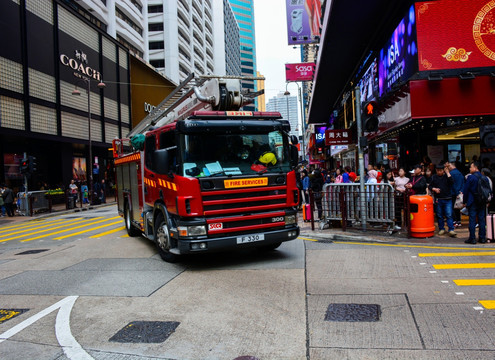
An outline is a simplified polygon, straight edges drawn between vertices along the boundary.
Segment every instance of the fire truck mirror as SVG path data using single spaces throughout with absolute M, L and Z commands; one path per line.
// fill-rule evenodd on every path
M 154 171 L 159 174 L 163 175 L 168 174 L 169 155 L 167 149 L 162 149 L 158 150 L 155 150 L 153 156 L 153 163 Z
M 299 141 L 298 142 L 298 137 L 294 135 L 291 135 L 291 141 L 292 145 L 297 145 Z

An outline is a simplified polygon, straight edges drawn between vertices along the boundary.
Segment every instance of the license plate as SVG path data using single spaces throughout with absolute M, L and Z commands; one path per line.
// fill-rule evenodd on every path
M 237 244 L 249 243 L 252 242 L 263 241 L 264 239 L 264 234 L 256 234 L 252 235 L 248 235 L 239 237 L 237 237 Z

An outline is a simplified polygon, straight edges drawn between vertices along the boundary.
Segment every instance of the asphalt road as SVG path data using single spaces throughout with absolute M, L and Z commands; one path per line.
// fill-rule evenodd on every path
M 244 356 L 267 359 L 495 359 L 495 252 L 489 248 L 475 249 L 468 247 L 317 241 L 309 236 L 285 243 L 274 252 L 247 251 L 186 257 L 178 264 L 168 264 L 161 260 L 152 243 L 142 237 L 128 238 L 114 206 L 83 212 L 0 226 L 0 359 L 233 359 Z

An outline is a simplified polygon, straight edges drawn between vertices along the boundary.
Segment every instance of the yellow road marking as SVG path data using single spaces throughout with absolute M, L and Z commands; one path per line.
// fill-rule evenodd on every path
M 432 246 L 415 245 L 399 244 L 395 244 L 373 243 L 361 242 L 341 241 L 333 241 L 333 243 L 338 244 L 364 245 L 369 246 L 374 246 L 395 247 L 416 248 L 429 249 L 433 249 L 456 250 L 460 250 L 483 251 L 491 251 L 495 254 L 495 249 L 491 250 L 487 249 L 481 249 L 477 250 L 470 247 L 454 247 Z
M 65 238 L 70 237 L 77 235 L 83 234 L 91 231 L 106 227 L 121 223 L 121 220 L 118 221 L 103 225 L 97 227 L 84 230 L 79 232 L 73 233 L 59 237 L 53 239 L 55 240 L 61 240 Z
M 117 217 L 114 217 L 97 221 L 95 221 L 91 223 L 84 224 L 70 229 L 66 229 L 59 231 L 47 234 L 42 235 L 37 237 L 25 240 L 20 240 L 20 242 L 25 242 L 34 240 L 45 237 L 54 235 L 65 232 L 74 230 L 80 228 L 85 227 L 99 223 L 120 218 L 120 216 L 115 216 Z
M 100 233 L 89 237 L 91 238 L 95 238 L 104 236 L 120 231 L 125 229 L 125 226 L 123 226 L 106 232 Z
M 453 280 L 456 285 L 461 286 L 486 286 L 495 285 L 495 279 L 459 279 L 457 280 Z
M 58 220 L 45 221 L 35 220 L 29 221 L 29 223 L 14 225 L 6 227 L 0 227 L 0 233 L 4 233 L 14 229 L 14 230 L 27 228 L 35 226 L 48 224 L 50 223 L 54 223 L 65 220 L 66 219 L 56 219 Z
M 483 300 L 478 302 L 486 308 L 484 309 L 495 309 L 495 300 Z
M 100 219 L 104 217 L 98 217 L 96 218 L 90 219 L 73 222 L 69 221 L 68 220 L 66 224 L 59 226 L 51 227 L 47 229 L 39 231 L 26 233 L 25 231 L 24 234 L 13 237 L 11 237 L 7 239 L 1 239 L 0 242 L 10 241 L 12 240 L 21 238 L 35 234 L 37 234 L 49 231 L 66 227 L 71 226 L 77 224 L 81 224 L 86 222 L 90 222 L 96 219 Z
M 495 263 L 469 263 L 465 264 L 437 264 L 432 266 L 436 269 L 478 269 L 491 268 L 495 268 Z
M 45 231 L 50 231 L 48 230 L 59 228 L 63 226 L 55 227 L 51 227 L 55 225 L 68 224 L 74 221 L 75 220 L 79 220 L 83 218 L 76 218 L 78 219 L 73 219 L 60 221 L 56 223 L 32 228 L 24 229 L 19 231 L 11 232 L 5 235 L 0 235 L 0 239 L 1 238 L 21 233 L 30 232 L 33 230 L 35 230 L 49 227 L 51 229 L 48 229 L 41 231 L 31 233 L 29 234 L 34 234 L 39 233 Z
M 123 235 L 122 234 L 121 238 L 129 237 L 129 235 L 127 234 Z
M 316 242 L 319 240 L 307 238 L 302 237 L 298 237 L 298 238 L 303 240 Z
M 495 251 L 491 251 L 487 252 L 483 252 L 455 252 L 447 253 L 449 252 L 443 253 L 419 253 L 418 256 L 421 257 L 451 257 L 472 256 L 495 256 Z

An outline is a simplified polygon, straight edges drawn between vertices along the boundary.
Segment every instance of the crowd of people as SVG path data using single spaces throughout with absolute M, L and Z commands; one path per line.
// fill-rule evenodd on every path
M 469 238 L 464 242 L 472 244 L 489 242 L 486 236 L 486 216 L 489 210 L 495 210 L 495 202 L 492 198 L 493 189 L 492 172 L 488 158 L 483 163 L 482 167 L 476 158 L 470 162 L 468 171 L 463 170 L 458 162 L 443 161 L 434 165 L 427 157 L 425 162 L 415 165 L 408 171 L 402 167 L 397 170 L 391 170 L 382 165 L 369 164 L 365 170 L 364 179 L 365 184 L 375 184 L 386 183 L 394 186 L 395 214 L 395 222 L 398 230 L 403 224 L 404 195 L 429 195 L 433 197 L 435 214 L 438 226 L 438 235 L 447 235 L 451 237 L 457 237 L 456 229 L 462 226 L 461 219 L 461 213 L 469 217 Z M 321 192 L 325 183 L 360 183 L 360 178 L 350 166 L 331 170 L 321 169 L 309 169 L 303 166 L 299 170 L 300 180 L 299 184 L 303 204 L 309 203 L 309 188 L 313 192 L 319 219 L 322 218 Z M 487 194 L 483 199 L 480 193 L 482 185 L 485 185 Z M 478 229 L 478 239 L 476 239 L 476 229 Z

